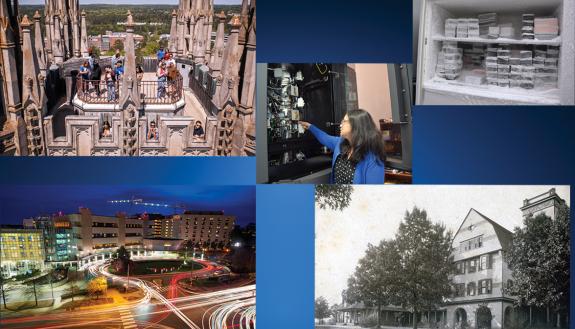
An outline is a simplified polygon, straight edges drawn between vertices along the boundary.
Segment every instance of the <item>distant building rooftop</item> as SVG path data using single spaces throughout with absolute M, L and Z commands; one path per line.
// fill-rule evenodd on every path
M 224 211 L 202 211 L 188 210 L 183 213 L 185 214 L 204 215 L 224 215 Z
M 0 224 L 0 229 L 24 229 L 24 227 L 23 225 L 13 224 L 2 224 L 1 226 Z

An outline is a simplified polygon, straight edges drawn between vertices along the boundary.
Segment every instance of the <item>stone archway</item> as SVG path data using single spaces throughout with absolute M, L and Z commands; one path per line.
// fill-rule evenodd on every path
M 467 316 L 467 315 L 466 311 L 462 308 L 457 308 L 455 311 L 454 324 L 454 328 L 459 329 L 463 329 L 468 327 Z
M 486 306 L 481 306 L 477 309 L 476 314 L 476 328 L 479 329 L 491 329 L 491 325 L 492 315 L 490 309 Z

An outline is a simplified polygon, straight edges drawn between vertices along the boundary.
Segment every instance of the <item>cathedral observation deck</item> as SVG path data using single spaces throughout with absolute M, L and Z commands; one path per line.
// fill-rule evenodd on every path
M 169 81 L 162 81 L 154 80 L 150 77 L 146 77 L 147 73 L 143 79 L 137 82 L 141 104 L 174 104 L 183 99 L 183 80 L 181 76 Z M 79 77 L 77 80 L 77 98 L 85 103 L 92 104 L 117 104 L 121 98 L 123 90 L 122 85 L 123 81 L 107 82 L 103 80 L 86 80 Z

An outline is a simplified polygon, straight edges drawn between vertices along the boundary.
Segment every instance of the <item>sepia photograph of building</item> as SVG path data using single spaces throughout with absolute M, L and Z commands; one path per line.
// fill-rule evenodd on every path
M 347 328 L 379 327 L 470 328 L 569 328 L 570 234 L 570 192 L 568 186 L 353 186 L 345 189 L 334 187 L 316 189 L 315 298 L 316 328 L 338 328 L 344 324 Z
M 88 35 L 90 17 L 86 10 L 97 16 L 100 12 L 76 0 L 46 0 L 44 6 L 23 6 L 16 0 L 7 0 L 0 3 L 0 43 L 2 50 L 0 58 L 0 155 L 71 156 L 255 156 L 255 75 L 256 15 L 255 0 L 238 0 L 237 5 L 218 7 L 227 9 L 215 13 L 214 1 L 183 0 L 176 6 L 166 6 L 159 8 L 172 13 L 163 18 L 170 24 L 168 37 L 149 32 L 144 35 L 136 34 L 134 30 L 160 28 L 167 32 L 169 26 L 159 22 L 143 23 L 158 8 L 142 12 L 138 6 L 126 7 L 120 22 L 113 26 L 120 31 L 103 31 L 97 35 Z M 133 15 L 130 9 L 138 10 L 139 16 Z

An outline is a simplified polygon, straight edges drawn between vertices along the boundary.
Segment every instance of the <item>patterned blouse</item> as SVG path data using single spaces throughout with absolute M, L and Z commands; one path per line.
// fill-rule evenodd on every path
M 352 161 L 348 159 L 346 154 L 339 154 L 335 161 L 334 170 L 335 184 L 352 184 L 355 172 L 355 165 Z

